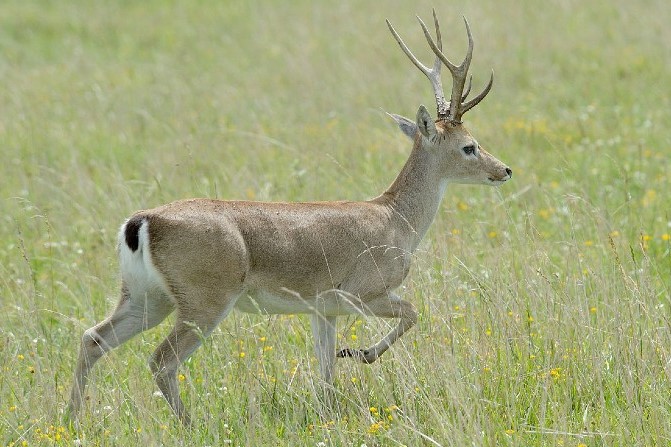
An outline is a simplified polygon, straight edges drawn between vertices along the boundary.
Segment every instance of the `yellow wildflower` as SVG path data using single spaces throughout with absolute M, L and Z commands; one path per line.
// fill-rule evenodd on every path
M 380 422 L 373 422 L 368 429 L 368 433 L 371 434 L 375 434 L 383 428 L 383 424 Z

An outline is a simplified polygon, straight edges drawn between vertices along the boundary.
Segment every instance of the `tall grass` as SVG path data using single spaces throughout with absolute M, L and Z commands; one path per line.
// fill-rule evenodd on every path
M 671 11 L 664 1 L 495 1 L 436 5 L 448 55 L 458 61 L 466 46 L 461 14 L 468 17 L 475 35 L 474 82 L 481 85 L 492 66 L 497 74 L 493 93 L 467 116 L 467 126 L 485 147 L 513 168 L 515 178 L 500 189 L 458 186 L 449 189 L 437 219 L 416 255 L 415 266 L 401 293 L 420 308 L 420 323 L 374 365 L 338 362 L 336 400 L 331 406 L 323 398 L 305 317 L 231 315 L 180 371 L 182 393 L 197 422 L 192 432 L 179 428 L 164 401 L 158 398 L 145 360 L 169 330 L 170 321 L 132 340 L 101 361 L 96 367 L 80 430 L 64 425 L 62 417 L 82 331 L 103 317 L 119 292 L 114 240 L 119 225 L 132 211 L 191 196 L 267 200 L 366 199 L 379 193 L 391 182 L 409 153 L 410 144 L 379 109 L 413 117 L 419 103 L 433 105 L 428 83 L 405 58 L 385 28 L 388 17 L 407 42 L 427 63 L 431 58 L 413 14 L 430 17 L 430 2 L 290 2 L 22 2 L 10 0 L 0 7 L 0 143 L 2 147 L 0 239 L 0 445 L 131 445 L 536 445 L 540 446 L 667 445 L 671 437 L 671 338 L 670 328 L 671 220 L 669 201 Z M 363 346 L 377 340 L 391 322 L 350 318 L 339 327 L 340 345 Z

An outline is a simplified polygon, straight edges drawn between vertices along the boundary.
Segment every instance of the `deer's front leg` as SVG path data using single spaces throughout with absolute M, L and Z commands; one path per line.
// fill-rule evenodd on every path
M 321 374 L 324 381 L 329 384 L 333 384 L 333 376 L 336 358 L 335 356 L 336 336 L 336 316 L 326 316 L 315 314 L 312 316 L 311 323 L 315 346 L 315 353 L 317 357 Z
M 417 323 L 417 313 L 413 305 L 406 301 L 401 300 L 397 295 L 390 294 L 372 300 L 365 303 L 362 310 L 364 314 L 385 318 L 399 318 L 399 323 L 376 344 L 368 349 L 356 349 L 346 348 L 341 350 L 337 353 L 337 357 L 341 358 L 346 357 L 352 357 L 364 363 L 372 363 L 376 360 L 409 329 Z

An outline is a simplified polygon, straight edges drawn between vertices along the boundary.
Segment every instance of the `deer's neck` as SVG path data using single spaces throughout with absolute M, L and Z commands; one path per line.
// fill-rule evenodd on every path
M 432 223 L 434 219 L 445 192 L 447 181 L 439 175 L 438 167 L 439 163 L 435 155 L 421 147 L 420 141 L 416 141 L 410 156 L 400 173 L 388 189 L 377 199 L 392 209 L 396 219 L 404 230 L 408 232 L 413 252 L 414 251 Z

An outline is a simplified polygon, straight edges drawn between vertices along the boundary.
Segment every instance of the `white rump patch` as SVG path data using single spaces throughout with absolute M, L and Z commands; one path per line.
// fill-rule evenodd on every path
M 127 222 L 121 226 L 118 238 L 120 265 L 122 279 L 128 289 L 131 297 L 145 297 L 153 291 L 160 291 L 162 295 L 171 296 L 163 278 L 154 265 L 151 258 L 148 228 L 148 221 L 144 218 L 138 232 L 138 238 L 139 242 L 137 250 L 133 252 L 127 244 L 125 236 Z

